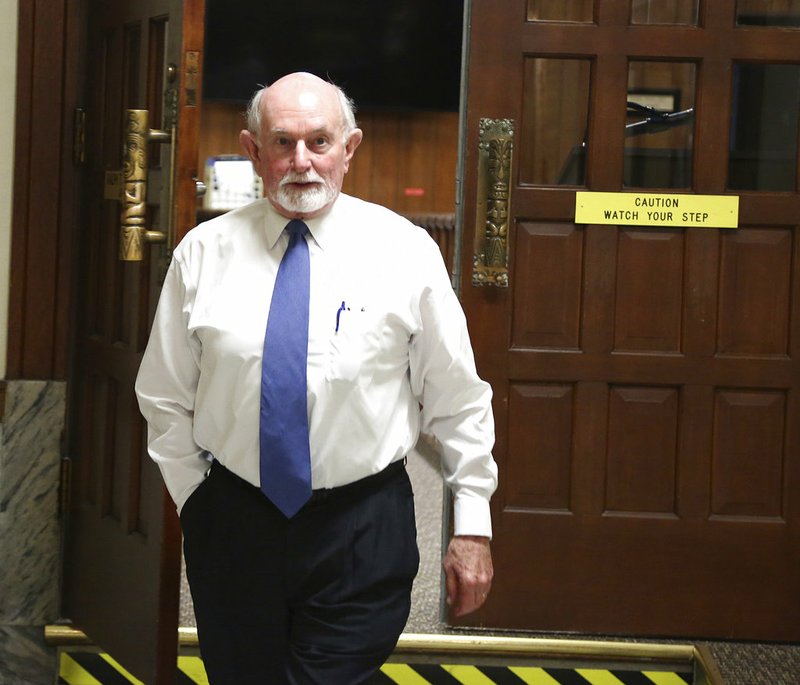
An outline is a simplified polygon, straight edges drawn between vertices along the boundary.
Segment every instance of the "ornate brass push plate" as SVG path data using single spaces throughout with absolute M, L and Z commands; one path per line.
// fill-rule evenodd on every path
M 475 247 L 474 253 L 472 282 L 474 286 L 508 287 L 509 233 L 511 190 L 511 174 L 514 138 L 514 121 L 509 119 L 491 119 L 481 118 L 480 123 L 479 158 Z

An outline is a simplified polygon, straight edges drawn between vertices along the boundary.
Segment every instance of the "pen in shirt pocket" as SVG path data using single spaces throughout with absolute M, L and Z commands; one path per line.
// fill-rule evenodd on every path
M 336 314 L 336 318 L 335 333 L 339 332 L 341 321 L 341 316 L 344 311 L 348 311 L 350 309 L 346 306 L 346 302 L 343 300 Z
M 346 312 L 349 313 L 354 310 L 343 300 L 341 304 L 336 313 L 336 318 L 335 333 L 338 333 L 345 320 L 342 315 Z M 366 311 L 366 307 L 364 306 L 359 307 L 357 305 L 355 311 L 362 313 Z

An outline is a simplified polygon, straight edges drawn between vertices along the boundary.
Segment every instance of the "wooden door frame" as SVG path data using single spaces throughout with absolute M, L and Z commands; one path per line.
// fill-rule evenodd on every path
M 78 266 L 80 228 L 86 212 L 84 173 L 80 146 L 80 109 L 86 100 L 89 0 L 34 0 L 19 3 L 16 117 L 11 243 L 7 370 L 7 379 L 67 381 L 66 415 L 75 404 L 73 379 L 75 371 L 74 350 L 81 275 Z M 174 641 L 177 650 L 177 629 L 179 605 L 180 530 L 171 503 L 165 495 L 164 533 L 172 542 L 160 561 L 161 575 L 169 583 L 159 610 L 163 619 L 155 627 L 158 641 Z M 200 121 L 197 107 L 185 117 L 187 92 L 180 93 L 182 124 L 196 132 Z M 196 152 L 192 147 L 179 143 L 175 154 L 188 168 L 197 169 Z M 194 179 L 181 177 L 177 190 L 184 197 L 195 197 Z M 179 240 L 193 224 L 193 217 L 178 216 L 176 233 Z M 166 662 L 159 665 L 159 673 L 175 669 L 174 655 L 164 652 Z M 202 0 L 182 0 L 194 13 L 202 11 Z M 62 459 L 68 458 L 68 439 L 63 439 Z M 63 612 L 64 595 L 60 595 L 58 612 Z M 61 484 L 65 494 L 70 490 L 68 481 Z M 202 28 L 200 36 L 192 35 L 192 41 L 202 41 Z M 63 526 L 63 510 L 57 525 Z M 103 636 L 93 636 L 102 643 Z
M 70 364 L 70 334 L 74 310 L 76 237 L 80 211 L 81 169 L 73 155 L 73 135 L 75 112 L 80 105 L 84 89 L 86 0 L 39 0 L 35 2 L 19 2 L 16 115 L 8 326 L 7 379 L 44 380 L 68 380 Z

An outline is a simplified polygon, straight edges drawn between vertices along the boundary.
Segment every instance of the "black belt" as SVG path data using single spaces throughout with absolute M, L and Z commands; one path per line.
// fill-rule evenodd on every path
M 407 457 L 392 463 L 380 472 L 350 483 L 332 488 L 313 490 L 310 498 L 303 508 L 311 507 L 343 497 L 351 497 L 376 491 L 386 483 L 400 475 L 405 469 Z M 254 489 L 260 492 L 259 488 L 249 483 L 225 467 L 214 458 L 211 467 L 211 471 L 226 475 L 234 479 L 241 486 L 245 486 L 249 489 Z
M 407 457 L 392 463 L 381 471 L 354 482 L 333 488 L 313 490 L 311 497 L 304 506 L 306 507 L 319 505 L 331 499 L 346 496 L 351 497 L 355 495 L 376 491 L 387 482 L 398 476 L 405 468 Z

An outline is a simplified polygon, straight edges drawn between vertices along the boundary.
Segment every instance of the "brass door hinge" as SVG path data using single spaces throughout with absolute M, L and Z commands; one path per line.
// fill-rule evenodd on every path
M 104 176 L 104 194 L 103 196 L 105 200 L 111 200 L 122 201 L 123 191 L 122 170 L 106 170 Z

